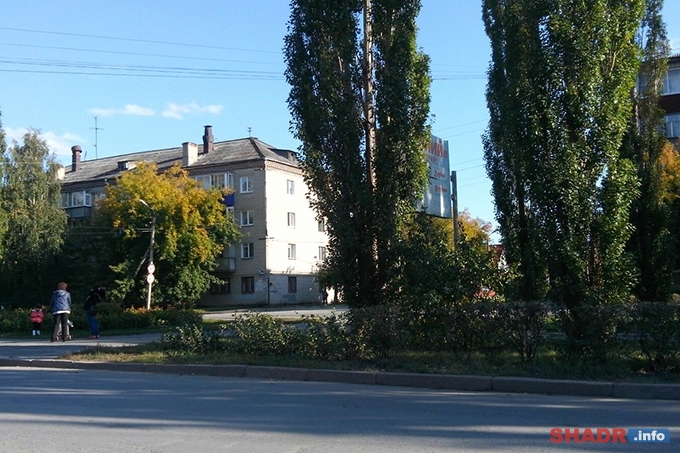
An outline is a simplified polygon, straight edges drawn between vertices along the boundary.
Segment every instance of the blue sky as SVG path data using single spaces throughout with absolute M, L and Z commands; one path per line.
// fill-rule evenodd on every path
M 70 165 L 70 146 L 81 145 L 87 159 L 179 146 L 186 141 L 201 143 L 204 125 L 212 125 L 216 141 L 253 136 L 279 148 L 297 149 L 299 144 L 289 131 L 290 117 L 286 101 L 289 89 L 283 76 L 282 46 L 289 16 L 289 3 L 285 0 L 172 0 L 114 0 L 0 0 L 0 108 L 3 125 L 9 138 L 19 141 L 28 128 L 39 129 L 60 162 Z M 420 16 L 418 44 L 430 56 L 433 81 L 431 92 L 432 133 L 449 141 L 451 169 L 457 171 L 459 208 L 487 221 L 494 221 L 493 202 L 483 163 L 482 134 L 489 119 L 484 96 L 490 49 L 481 18 L 481 1 L 466 0 L 424 0 Z M 680 17 L 680 1 L 666 0 L 665 19 L 674 52 L 680 52 L 680 21 L 671 24 L 671 19 Z

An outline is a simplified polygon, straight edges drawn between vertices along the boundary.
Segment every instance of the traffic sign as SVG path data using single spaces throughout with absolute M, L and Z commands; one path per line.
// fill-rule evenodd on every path
M 153 274 L 148 274 L 147 277 L 147 282 L 150 284 L 154 282 L 155 278 Z
M 155 265 L 152 263 L 150 263 L 147 268 L 148 274 L 153 274 L 155 271 Z

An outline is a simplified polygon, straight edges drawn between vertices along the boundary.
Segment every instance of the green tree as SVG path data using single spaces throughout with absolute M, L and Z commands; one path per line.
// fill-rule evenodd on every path
M 620 155 L 621 142 L 630 118 L 631 95 L 639 65 L 639 49 L 634 40 L 643 14 L 644 0 L 605 0 L 536 2 L 528 0 L 484 0 L 483 17 L 492 48 L 487 97 L 491 118 L 485 141 L 487 172 L 492 180 L 498 218 L 511 266 L 516 265 L 523 281 L 518 292 L 525 299 L 541 297 L 546 288 L 550 297 L 569 311 L 568 333 L 573 346 L 582 340 L 588 320 L 581 305 L 619 300 L 629 293 L 633 280 L 632 266 L 624 248 L 630 234 L 629 209 L 636 192 L 637 181 L 632 163 Z
M 640 194 L 633 204 L 631 212 L 631 220 L 634 230 L 628 246 L 634 257 L 639 276 L 635 291 L 636 296 L 642 300 L 660 301 L 669 299 L 671 286 L 671 255 L 669 224 L 669 207 L 663 198 L 662 178 L 663 170 L 661 157 L 666 141 L 663 132 L 663 111 L 659 105 L 659 98 L 662 93 L 670 49 L 661 15 L 663 0 L 647 0 L 645 13 L 637 39 L 638 46 L 642 49 L 642 60 L 640 68 L 638 89 L 633 91 L 633 107 L 631 119 L 622 146 L 622 154 L 634 162 L 640 186 Z
M 240 233 L 232 218 L 226 215 L 225 207 L 222 203 L 224 193 L 218 190 L 206 191 L 177 165 L 159 175 L 155 163 L 140 162 L 135 168 L 118 178 L 115 185 L 107 187 L 106 197 L 98 203 L 95 215 L 98 226 L 118 228 L 121 236 L 113 238 L 114 243 L 111 268 L 117 276 L 112 296 L 127 303 L 139 303 L 146 288 L 145 272 L 140 272 L 150 241 L 151 218 L 155 215 L 154 263 L 156 267 L 152 301 L 170 304 L 193 305 L 209 287 L 210 283 L 217 280 L 211 273 L 215 266 L 215 260 L 225 247 L 238 239 Z
M 4 262 L 3 261 L 3 254 L 4 238 L 7 228 L 7 214 L 6 209 L 2 202 L 0 202 L 0 263 Z M 7 151 L 7 145 L 5 137 L 5 132 L 2 126 L 2 116 L 0 111 L 0 156 L 5 156 Z M 0 181 L 4 181 L 4 169 L 2 165 L 0 165 Z
M 322 0 L 293 0 L 285 43 L 286 77 L 291 89 L 288 100 L 294 134 L 301 142 L 301 164 L 311 193 L 310 202 L 327 223 L 329 239 L 328 277 L 351 306 L 380 304 L 382 294 L 397 271 L 399 259 L 397 248 L 399 230 L 404 218 L 411 213 L 427 181 L 427 169 L 421 154 L 428 142 L 429 90 L 430 82 L 428 57 L 416 49 L 416 30 L 415 21 L 421 2 L 412 0 L 341 0 L 332 4 Z
M 62 235 L 66 227 L 67 216 L 60 207 L 60 183 L 58 177 L 59 163 L 37 131 L 28 131 L 23 138 L 23 144 L 16 143 L 8 149 L 4 143 L 4 133 L 2 141 L 2 153 L 0 163 L 0 204 L 5 220 L 0 222 L 4 224 L 5 232 L 1 237 L 2 265 L 0 280 L 3 299 L 7 302 L 22 306 L 46 302 L 47 296 L 57 283 L 45 280 L 63 243 Z

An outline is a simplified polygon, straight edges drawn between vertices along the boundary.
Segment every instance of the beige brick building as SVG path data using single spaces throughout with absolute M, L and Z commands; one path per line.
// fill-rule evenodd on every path
M 120 174 L 133 168 L 140 161 L 154 161 L 162 172 L 177 162 L 205 187 L 233 187 L 233 194 L 225 198 L 227 214 L 233 215 L 243 234 L 239 243 L 226 245 L 215 272 L 227 284 L 214 286 L 202 299 L 199 305 L 212 307 L 272 305 L 312 303 L 321 301 L 320 286 L 314 275 L 326 253 L 327 238 L 324 225 L 309 206 L 306 186 L 294 152 L 275 148 L 255 138 L 246 138 L 213 143 L 212 126 L 205 126 L 202 145 L 187 142 L 178 147 L 82 161 L 80 147 L 73 146 L 72 167 L 64 169 L 62 177 L 62 205 L 71 218 L 88 217 L 97 198 L 103 196 L 107 184 L 113 183 Z

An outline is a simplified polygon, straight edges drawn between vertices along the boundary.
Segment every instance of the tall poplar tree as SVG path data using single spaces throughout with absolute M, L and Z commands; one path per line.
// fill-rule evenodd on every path
M 6 208 L 0 200 L 0 263 L 4 262 L 3 261 L 3 254 L 4 238 L 7 226 L 7 215 Z M 7 149 L 7 147 L 4 130 L 2 126 L 1 111 L 0 113 L 0 156 L 5 156 Z M 0 165 L 0 181 L 4 181 L 4 169 L 2 165 Z
M 0 164 L 2 179 L 0 183 L 0 203 L 6 216 L 6 231 L 2 238 L 2 272 L 0 278 L 2 295 L 7 301 L 18 305 L 25 304 L 45 303 L 45 299 L 49 294 L 48 290 L 53 289 L 56 282 L 47 282 L 42 279 L 50 267 L 54 267 L 54 259 L 61 247 L 67 219 L 65 212 L 60 207 L 61 191 L 57 173 L 60 166 L 55 157 L 37 131 L 28 131 L 23 138 L 23 144 L 15 144 L 2 153 Z
M 663 92 L 664 80 L 668 67 L 670 48 L 661 14 L 664 0 L 647 0 L 645 14 L 638 35 L 637 42 L 643 53 L 638 85 L 633 92 L 633 110 L 622 148 L 622 153 L 634 162 L 640 184 L 640 194 L 633 204 L 631 215 L 631 222 L 634 227 L 634 232 L 629 242 L 629 248 L 633 253 L 639 277 L 635 290 L 636 296 L 642 300 L 668 300 L 670 296 L 672 251 L 670 244 L 669 219 L 669 204 L 664 200 L 662 186 L 663 164 L 661 160 L 662 151 L 667 141 L 663 133 L 663 111 L 659 105 L 659 99 Z
M 420 8 L 420 0 L 341 0 L 331 3 L 321 0 L 293 0 L 285 45 L 286 77 L 291 89 L 288 101 L 292 117 L 292 131 L 301 142 L 301 161 L 313 206 L 326 222 L 329 238 L 328 279 L 341 290 L 346 303 L 357 306 L 379 304 L 399 262 L 396 244 L 400 225 L 406 214 L 412 211 L 427 182 L 427 171 L 422 152 L 429 138 L 429 58 L 417 49 L 415 20 Z
M 620 156 L 622 136 L 628 124 L 631 108 L 630 93 L 634 85 L 639 63 L 638 47 L 633 40 L 643 14 L 644 0 L 598 0 L 537 2 L 530 0 L 484 0 L 483 17 L 492 48 L 487 97 L 491 118 L 485 141 L 487 172 L 492 180 L 498 220 L 511 253 L 507 257 L 524 278 L 522 296 L 541 296 L 543 282 L 548 285 L 548 296 L 568 309 L 570 339 L 580 342 L 588 322 L 585 305 L 617 300 L 629 292 L 634 277 L 624 247 L 631 233 L 628 217 L 631 202 L 637 192 L 633 164 Z

